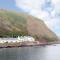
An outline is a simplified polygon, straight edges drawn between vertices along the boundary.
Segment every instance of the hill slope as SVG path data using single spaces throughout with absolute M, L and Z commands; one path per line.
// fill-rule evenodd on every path
M 15 37 L 19 35 L 29 35 L 33 36 L 38 40 L 44 39 L 48 40 L 48 39 L 52 40 L 53 38 L 53 40 L 57 40 L 57 38 L 56 34 L 51 31 L 51 30 L 47 28 L 43 21 L 32 16 L 26 14 L 13 12 L 11 11 L 4 10 L 0 10 L 0 37 Z M 51 38 L 52 39 L 50 39 L 50 38 Z

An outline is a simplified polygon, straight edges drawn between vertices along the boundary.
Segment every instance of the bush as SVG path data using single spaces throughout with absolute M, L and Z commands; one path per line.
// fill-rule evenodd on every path
M 2 38 L 7 37 L 5 38 L 10 37 L 16 38 L 18 36 L 24 36 L 29 34 L 26 32 L 8 32 L 6 33 L 0 33 L 0 37 Z

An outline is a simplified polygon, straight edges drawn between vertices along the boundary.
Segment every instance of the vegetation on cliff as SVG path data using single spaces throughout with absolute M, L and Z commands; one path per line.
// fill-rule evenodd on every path
M 22 35 L 22 36 L 26 35 L 30 35 L 36 38 L 36 40 L 40 40 L 44 39 L 48 41 L 53 41 L 58 39 L 55 33 L 50 30 L 45 24 L 43 21 L 32 16 L 24 13 L 19 13 L 11 11 L 4 10 L 0 10 L 0 37 L 17 37 L 19 34 L 19 36 Z

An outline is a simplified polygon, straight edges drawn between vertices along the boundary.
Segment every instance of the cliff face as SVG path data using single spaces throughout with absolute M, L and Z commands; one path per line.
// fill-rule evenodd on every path
M 15 37 L 16 36 L 20 34 L 25 35 L 29 35 L 37 37 L 39 39 L 40 37 L 44 38 L 42 37 L 46 38 L 47 37 L 57 39 L 57 37 L 55 33 L 54 33 L 49 29 L 47 27 L 42 20 L 36 18 L 32 16 L 22 13 L 18 13 L 10 11 L 4 10 L 0 10 L 0 37 L 3 37 L 1 36 L 5 37 L 9 36 L 8 37 L 10 36 L 11 38 L 12 33 Z

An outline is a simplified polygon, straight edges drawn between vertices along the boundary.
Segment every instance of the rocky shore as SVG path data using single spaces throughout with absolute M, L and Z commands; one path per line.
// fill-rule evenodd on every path
M 0 44 L 0 48 L 8 48 L 21 47 L 27 47 L 40 46 L 51 45 L 56 44 L 60 44 L 59 42 L 42 42 L 36 41 L 32 42 L 26 41 L 28 42 L 18 42 L 12 43 L 14 42 L 8 43 L 9 42 L 1 43 Z
M 0 43 L 0 48 L 7 48 L 20 47 L 28 47 L 39 46 L 43 46 L 48 44 L 46 43 L 41 43 L 38 41 L 34 41 L 36 42 L 22 42 L 16 43 L 18 42 L 14 43 L 13 42 L 9 43 L 5 42 L 7 43 Z

